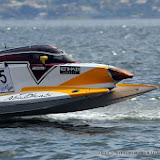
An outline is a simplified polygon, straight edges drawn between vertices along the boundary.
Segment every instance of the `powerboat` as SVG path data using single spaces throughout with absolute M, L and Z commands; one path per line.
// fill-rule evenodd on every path
M 121 80 L 133 77 L 133 74 L 125 70 L 109 65 L 90 63 L 83 63 L 74 61 L 72 57 L 56 47 L 48 45 L 32 45 L 34 46 L 29 46 L 11 49 L 0 51 L 0 118 L 19 116 L 40 115 L 55 113 L 63 113 L 79 111 L 101 107 L 102 107 L 138 96 L 158 88 L 156 86 L 148 85 L 124 84 L 118 84 Z

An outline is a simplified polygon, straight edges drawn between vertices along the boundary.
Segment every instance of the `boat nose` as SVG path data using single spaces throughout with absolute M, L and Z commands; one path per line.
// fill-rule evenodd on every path
M 123 69 L 115 67 L 111 67 L 108 69 L 110 73 L 111 74 L 113 79 L 117 81 L 124 80 L 122 79 L 132 78 L 133 76 L 133 74 Z

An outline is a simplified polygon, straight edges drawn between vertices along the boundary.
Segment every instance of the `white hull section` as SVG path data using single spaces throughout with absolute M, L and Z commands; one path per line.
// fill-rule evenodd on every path
M 53 66 L 47 71 L 45 72 L 39 80 L 37 80 L 32 71 L 28 62 L 13 62 L 9 61 L 11 62 L 5 62 L 7 63 L 7 67 L 5 67 L 4 63 L 1 63 L 0 67 L 0 71 L 3 73 L 0 78 L 0 92 L 1 95 L 5 93 L 14 92 L 20 92 L 22 88 L 26 87 L 37 86 L 59 86 L 77 77 L 79 77 L 92 70 L 99 67 L 106 67 L 108 66 L 99 64 L 79 63 L 70 63 L 61 65 Z M 115 87 L 116 82 L 107 82 L 109 83 L 98 82 L 98 81 L 94 84 L 87 85 L 89 84 L 69 85 L 71 86 L 96 88 L 111 88 Z M 69 68 L 74 69 L 74 68 L 79 69 L 79 73 L 77 74 L 69 74 L 71 73 L 66 74 L 62 74 L 61 71 L 69 69 Z M 6 79 L 6 83 L 1 82 L 5 80 L 4 75 Z M 43 66 L 38 68 L 43 69 Z M 107 71 L 106 69 L 106 73 L 108 73 Z
M 3 96 L 0 97 L 0 104 L 4 103 L 13 104 L 23 104 L 27 103 L 28 104 L 33 103 L 37 103 L 45 101 L 56 100 L 71 98 L 71 96 L 65 93 L 55 92 L 50 92 L 44 91 L 40 92 L 33 92 L 25 93 L 27 92 L 14 94 Z

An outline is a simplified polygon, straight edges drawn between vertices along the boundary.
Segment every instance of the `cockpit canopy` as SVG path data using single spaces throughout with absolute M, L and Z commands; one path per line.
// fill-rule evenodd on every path
M 64 52 L 53 46 L 47 45 L 32 45 L 34 46 L 29 46 L 18 48 L 11 49 L 2 51 L 0 51 L 0 61 L 28 61 L 32 64 L 40 64 L 42 63 L 41 58 L 42 56 L 46 56 L 47 58 L 45 62 L 46 64 L 59 63 L 71 63 L 75 62 L 72 57 L 69 56 Z

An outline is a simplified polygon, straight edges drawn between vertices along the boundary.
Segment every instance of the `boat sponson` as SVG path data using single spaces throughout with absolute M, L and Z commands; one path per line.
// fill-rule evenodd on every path
M 20 112 L 14 112 L 14 107 L 12 113 L 8 113 L 2 114 L 0 112 L 0 118 L 7 118 L 16 116 L 20 116 L 39 115 L 49 114 L 54 113 L 52 114 L 59 113 L 63 113 L 79 111 L 91 109 L 95 108 L 102 107 L 119 102 L 138 96 L 150 91 L 157 89 L 159 87 L 147 85 L 142 85 L 124 84 L 118 84 L 116 88 L 113 89 L 109 92 L 102 94 L 96 96 L 96 99 L 93 95 L 93 97 L 88 97 L 87 99 L 83 99 L 79 100 L 78 97 L 73 98 L 76 100 L 72 101 L 69 100 L 67 104 L 62 101 L 62 103 L 58 103 L 58 105 L 53 107 L 52 104 L 53 101 L 50 101 L 37 104 L 33 104 L 33 109 L 35 106 L 35 109 L 23 111 L 24 112 L 18 111 Z M 22 105 L 22 107 L 26 107 L 27 103 L 26 105 Z
M 107 106 L 108 105 L 120 102 L 125 100 L 130 99 L 143 94 L 150 91 L 154 90 L 158 88 L 157 86 L 148 85 L 144 85 L 122 84 L 118 84 L 116 88 L 112 89 L 112 91 L 101 95 L 96 97 L 91 98 L 82 100 L 78 102 L 65 105 L 65 107 L 61 106 L 60 108 L 59 106 L 57 110 L 54 110 L 54 113 L 62 113 L 80 111 L 90 109 Z

